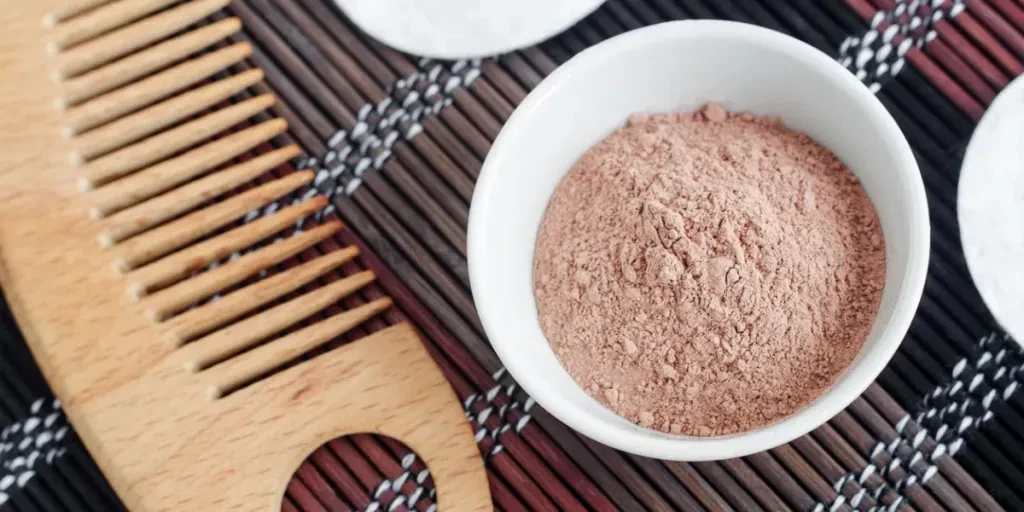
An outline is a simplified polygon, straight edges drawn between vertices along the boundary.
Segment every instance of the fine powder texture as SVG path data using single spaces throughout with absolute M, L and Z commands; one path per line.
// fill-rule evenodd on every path
M 632 116 L 626 125 L 588 151 L 558 186 L 542 221 L 535 254 L 534 289 L 542 328 L 565 369 L 588 393 L 620 415 L 641 426 L 672 433 L 701 436 L 723 435 L 754 429 L 790 415 L 823 393 L 856 356 L 871 329 L 879 304 L 885 273 L 884 245 L 877 214 L 855 176 L 833 154 L 803 134 L 787 130 L 778 120 L 731 113 L 712 103 L 697 113 Z

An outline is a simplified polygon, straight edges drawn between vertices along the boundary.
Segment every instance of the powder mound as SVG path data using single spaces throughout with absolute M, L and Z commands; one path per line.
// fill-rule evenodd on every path
M 535 257 L 534 288 L 542 328 L 565 369 L 590 395 L 635 424 L 663 431 L 698 436 L 722 435 L 755 429 L 788 416 L 823 393 L 859 352 L 875 319 L 885 278 L 884 246 L 877 213 L 855 177 L 837 157 L 805 135 L 786 129 L 778 120 L 728 112 L 717 104 L 695 113 L 632 116 L 626 125 L 588 151 L 558 186 L 541 224 Z

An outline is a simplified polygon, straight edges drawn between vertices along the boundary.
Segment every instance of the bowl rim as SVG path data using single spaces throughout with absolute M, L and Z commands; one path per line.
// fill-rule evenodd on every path
M 528 37 L 521 37 L 513 42 L 505 41 L 500 44 L 483 44 L 484 50 L 469 51 L 450 47 L 426 50 L 410 45 L 408 41 L 395 37 L 389 32 L 372 23 L 368 23 L 361 11 L 353 8 L 351 0 L 334 0 L 335 5 L 359 26 L 359 28 L 372 37 L 400 51 L 412 55 L 435 59 L 453 60 L 482 58 L 490 55 L 510 52 L 537 44 L 566 30 L 602 6 L 606 0 L 586 0 L 578 5 L 565 17 L 549 24 L 548 30 L 540 30 L 533 33 Z
M 547 412 L 574 430 L 607 446 L 638 455 L 670 460 L 703 461 L 745 456 L 787 443 L 820 426 L 847 407 L 871 385 L 888 363 L 901 343 L 914 317 L 923 292 L 928 264 L 930 241 L 929 218 L 923 180 L 909 144 L 893 118 L 873 93 L 850 72 L 824 53 L 798 39 L 761 27 L 736 22 L 713 20 L 684 20 L 663 23 L 630 31 L 588 48 L 560 66 L 533 89 L 507 120 L 493 144 L 481 169 L 472 198 L 468 225 L 467 248 L 470 285 L 481 323 L 497 355 L 515 381 Z M 767 426 L 751 431 L 720 437 L 670 437 L 657 431 L 614 425 L 597 418 L 543 383 L 533 372 L 525 370 L 529 360 L 516 356 L 510 342 L 502 341 L 498 318 L 502 313 L 498 298 L 484 288 L 487 279 L 473 255 L 480 253 L 490 209 L 486 199 L 495 193 L 499 155 L 512 150 L 509 133 L 527 127 L 529 118 L 544 100 L 576 71 L 599 66 L 607 54 L 628 51 L 656 41 L 707 38 L 732 38 L 772 47 L 790 58 L 800 59 L 836 79 L 839 87 L 852 96 L 883 131 L 882 135 L 896 155 L 893 165 L 908 175 L 908 207 L 910 212 L 905 278 L 900 285 L 890 321 L 885 327 L 875 348 L 863 354 L 860 362 L 812 403 L 793 414 Z

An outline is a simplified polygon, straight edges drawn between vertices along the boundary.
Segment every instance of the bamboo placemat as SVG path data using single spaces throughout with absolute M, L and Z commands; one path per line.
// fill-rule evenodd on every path
M 999 332 L 971 283 L 960 248 L 955 201 L 960 159 L 975 124 L 998 91 L 1024 69 L 1024 4 L 1019 0 L 613 0 L 565 33 L 535 47 L 490 59 L 440 62 L 409 57 L 382 46 L 362 34 L 327 0 L 235 0 L 224 14 L 241 17 L 245 27 L 237 39 L 254 43 L 253 57 L 231 73 L 257 65 L 267 73 L 266 82 L 246 94 L 274 91 L 282 100 L 272 110 L 289 121 L 289 133 L 273 144 L 298 143 L 306 153 L 304 161 L 277 170 L 280 175 L 308 165 L 317 170 L 316 189 L 332 198 L 331 207 L 311 223 L 338 215 L 349 229 L 317 250 L 357 243 L 363 255 L 327 281 L 372 267 L 380 283 L 347 301 L 348 308 L 387 293 L 398 307 L 366 328 L 371 331 L 408 318 L 415 323 L 464 404 L 485 457 L 496 510 L 878 510 L 1024 510 L 1024 402 L 1017 390 L 1023 356 L 1016 344 Z M 511 381 L 485 339 L 469 294 L 465 232 L 470 196 L 482 162 L 501 125 L 530 89 L 571 55 L 618 33 L 661 21 L 688 18 L 723 18 L 763 25 L 798 37 L 836 58 L 874 90 L 905 132 L 918 157 L 928 194 L 933 246 L 926 290 L 915 322 L 894 360 L 866 394 L 824 426 L 790 444 L 746 458 L 694 464 L 657 461 L 616 452 L 575 434 L 543 411 Z M 1 313 L 0 324 L 0 510 L 115 510 L 121 507 L 68 425 L 32 362 L 8 313 Z M 283 510 L 434 510 L 429 472 L 402 444 L 365 434 L 336 440 L 316 451 L 298 470 L 283 501 Z M 289 202 L 283 200 L 242 220 L 249 221 Z M 314 256 L 306 253 L 285 267 Z

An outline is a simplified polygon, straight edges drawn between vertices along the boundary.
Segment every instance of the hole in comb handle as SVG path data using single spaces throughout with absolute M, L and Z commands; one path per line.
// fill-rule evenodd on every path
M 371 500 L 362 510 L 376 510 L 380 512 L 396 510 L 422 511 L 436 510 L 436 491 L 433 477 L 425 461 L 406 444 L 395 438 L 381 434 L 360 433 L 343 436 L 326 442 L 310 454 L 291 477 L 307 480 L 311 473 L 317 472 L 334 484 L 339 500 L 328 504 L 333 509 L 349 509 L 341 500 L 359 503 L 366 498 L 360 494 L 366 492 Z M 305 496 L 296 497 L 290 487 L 285 496 L 301 503 L 305 503 Z M 339 474 L 356 480 L 354 487 L 340 482 Z
M 410 325 L 402 323 L 379 331 L 334 350 L 330 350 L 260 382 L 249 385 L 216 402 L 214 406 L 236 408 L 268 396 L 275 405 L 295 412 L 282 418 L 276 409 L 249 416 L 264 431 L 276 432 L 274 423 L 286 428 L 295 451 L 290 452 L 292 468 L 298 466 L 300 475 L 316 466 L 329 470 L 329 463 L 339 463 L 357 472 L 351 474 L 360 481 L 353 491 L 372 500 L 358 502 L 359 508 L 386 510 L 456 510 L 462 512 L 484 512 L 494 510 L 480 449 L 493 449 L 490 436 L 484 436 L 481 444 L 476 443 L 466 412 L 445 376 Z M 275 481 L 272 506 L 276 507 L 288 493 L 285 480 Z M 308 420 L 300 426 L 295 423 L 300 414 Z M 432 478 L 437 491 L 429 489 Z M 276 414 L 281 420 L 269 419 Z

